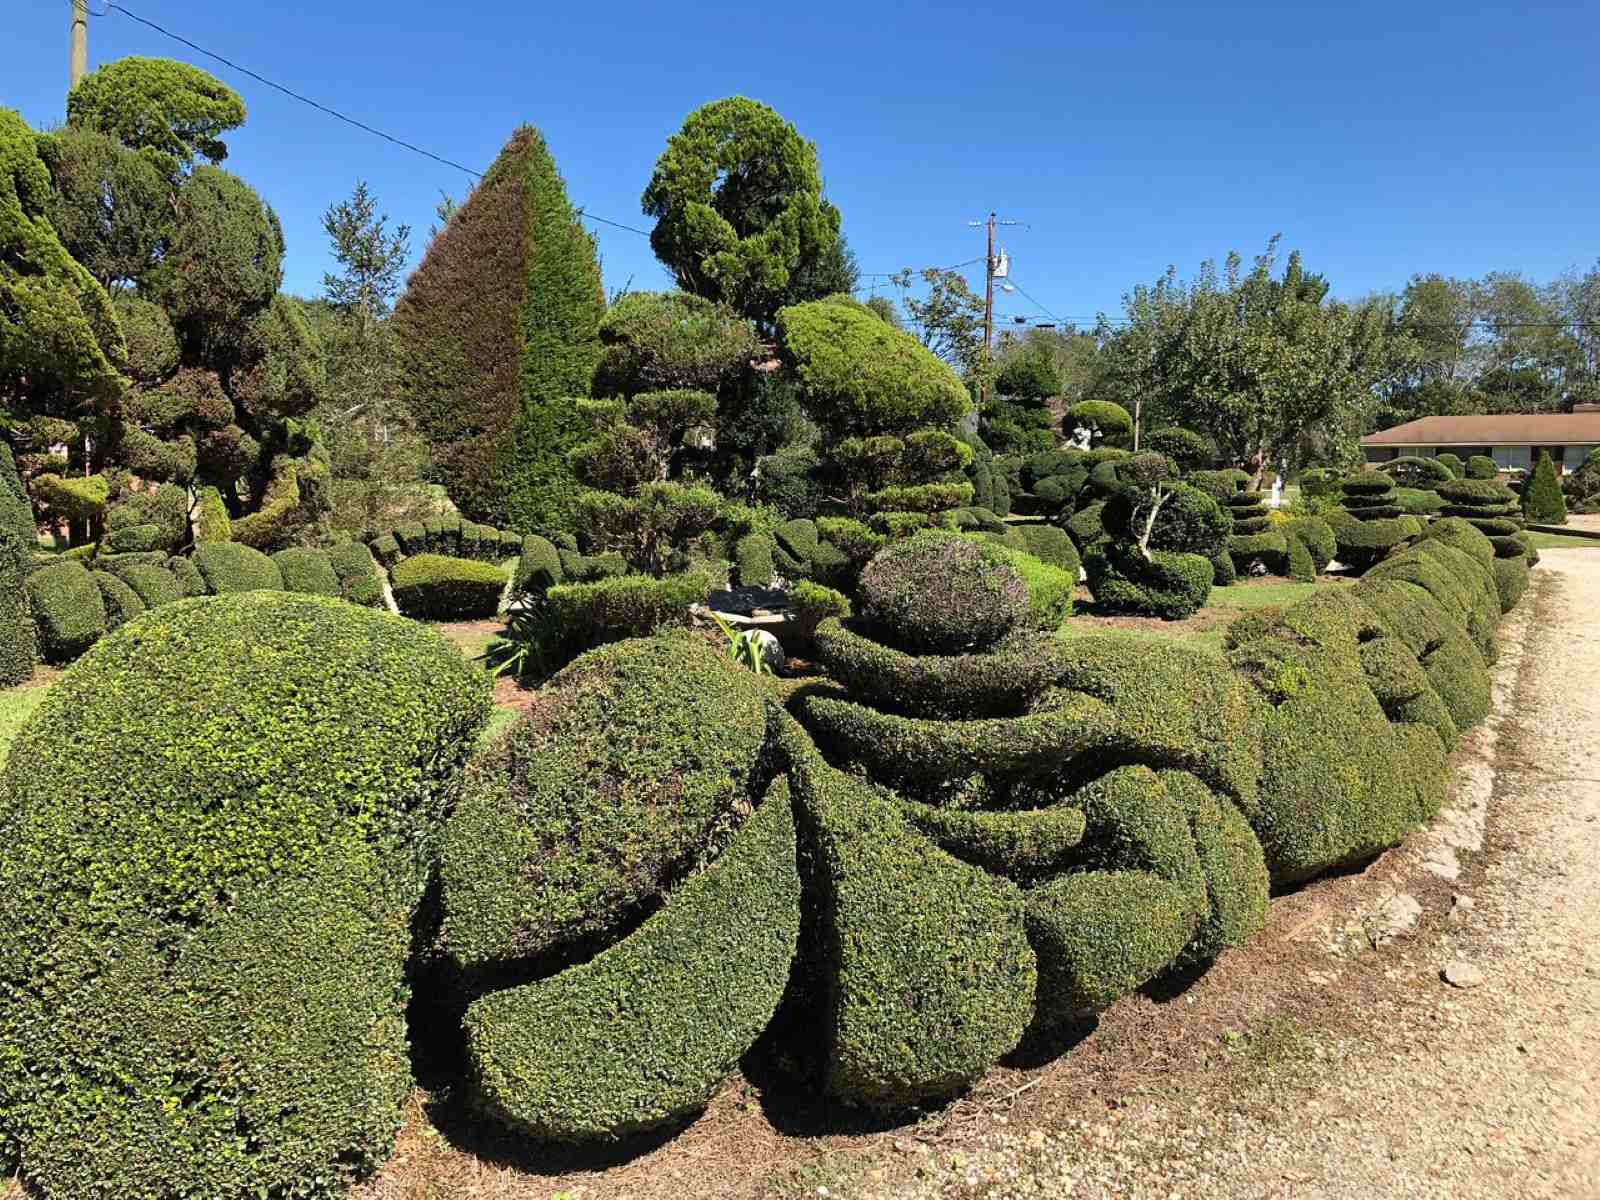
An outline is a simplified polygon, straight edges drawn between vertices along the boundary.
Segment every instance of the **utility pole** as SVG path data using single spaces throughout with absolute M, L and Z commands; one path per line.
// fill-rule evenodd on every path
M 69 0 L 71 12 L 70 35 L 70 86 L 74 89 L 87 73 L 87 27 L 88 15 L 87 0 Z
M 987 221 L 986 284 L 985 313 L 985 350 L 986 356 L 992 349 L 993 304 L 995 259 L 995 241 L 996 213 L 992 210 Z

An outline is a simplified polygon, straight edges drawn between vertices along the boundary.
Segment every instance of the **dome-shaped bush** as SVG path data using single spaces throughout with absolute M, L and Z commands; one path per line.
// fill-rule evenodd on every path
M 404 1014 L 411 916 L 425 889 L 427 847 L 443 815 L 443 793 L 490 712 L 486 679 L 439 636 L 409 622 L 318 597 L 256 592 L 168 604 L 104 639 L 58 682 L 16 739 L 0 793 L 0 1121 L 0 1161 L 48 1196 L 331 1196 L 389 1156 L 409 1082 Z
M 466 773 L 445 841 L 441 869 L 445 910 L 441 946 L 466 971 L 536 956 L 579 938 L 607 934 L 660 894 L 699 854 L 704 856 L 752 801 L 750 790 L 767 727 L 760 680 L 700 639 L 679 635 L 620 642 L 583 655 L 550 681 L 533 713 L 510 728 Z
M 998 545 L 966 539 L 957 534 L 930 530 L 893 544 L 876 555 L 862 573 L 859 588 L 861 614 L 894 641 L 907 648 L 938 653 L 955 653 L 994 645 L 1030 616 L 1030 598 L 1027 586 Z

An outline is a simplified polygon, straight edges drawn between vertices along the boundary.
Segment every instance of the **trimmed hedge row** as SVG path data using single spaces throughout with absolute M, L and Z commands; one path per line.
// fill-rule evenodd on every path
M 24 585 L 30 557 L 28 549 L 14 531 L 0 526 L 0 687 L 9 687 L 31 680 L 38 651 L 37 636 L 28 594 Z
M 423 620 L 447 621 L 491 618 L 497 612 L 508 581 L 504 570 L 495 564 L 422 552 L 401 562 L 391 572 L 391 584 L 397 606 L 404 615 Z

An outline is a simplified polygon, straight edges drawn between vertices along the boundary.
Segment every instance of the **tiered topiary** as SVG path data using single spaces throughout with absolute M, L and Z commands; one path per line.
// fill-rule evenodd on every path
M 1127 655 L 1126 645 L 1088 638 L 1062 646 L 1025 631 L 1020 581 L 981 545 L 929 532 L 885 549 L 862 575 L 858 621 L 824 621 L 816 633 L 817 655 L 848 695 L 802 694 L 795 707 L 831 764 L 870 778 L 878 793 L 795 748 L 797 793 L 815 808 L 833 918 L 824 959 L 837 981 L 823 1014 L 827 1087 L 845 1101 L 895 1107 L 936 1097 L 973 1078 L 1020 1037 L 1037 971 L 1036 1020 L 1051 1026 L 1093 1013 L 1176 962 L 1205 961 L 1260 927 L 1266 896 L 1266 870 L 1242 817 L 1207 785 L 1252 793 L 1254 709 L 1243 686 L 1212 660 L 1182 652 Z M 952 905 L 962 889 L 986 910 L 982 925 Z M 1099 775 L 1104 763 L 1148 762 Z M 1197 704 L 1208 713 L 1199 723 L 1182 719 Z M 860 847 L 854 860 L 841 852 L 852 840 Z
M 1526 533 L 1517 495 L 1508 487 L 1494 479 L 1466 479 L 1439 485 L 1439 494 L 1446 504 L 1441 511 L 1443 516 L 1463 519 L 1489 538 L 1496 557 L 1509 559 L 1523 556 L 1530 566 L 1537 561 L 1537 553 Z
M 431 852 L 447 809 L 446 792 L 491 711 L 485 678 L 440 637 L 411 623 L 320 597 L 254 593 L 176 604 L 107 638 L 56 684 L 17 737 L 0 784 L 0 1062 L 0 1168 L 45 1196 L 333 1196 L 389 1158 L 410 1092 L 406 1018 L 413 917 L 427 890 Z
M 1324 514 L 1335 535 L 1338 560 L 1347 567 L 1361 572 L 1384 558 L 1414 534 L 1416 529 L 1399 505 L 1393 478 L 1380 471 L 1366 471 L 1347 476 L 1341 483 L 1340 508 Z
M 1233 532 L 1225 545 L 1237 576 L 1260 573 L 1287 575 L 1289 568 L 1289 546 L 1284 534 L 1273 528 L 1263 493 L 1239 489 L 1228 495 L 1225 502 L 1233 521 Z

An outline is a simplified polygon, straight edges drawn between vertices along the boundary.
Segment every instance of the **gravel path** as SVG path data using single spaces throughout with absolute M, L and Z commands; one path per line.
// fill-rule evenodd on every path
M 1525 602 L 1503 627 L 1504 654 L 1496 668 L 1497 716 L 1459 751 L 1456 814 L 1370 870 L 1403 889 L 1410 878 L 1433 911 L 1378 952 L 1388 987 L 1357 990 L 1335 951 L 1340 935 L 1364 928 L 1347 910 L 1325 931 L 1329 969 L 1311 975 L 1317 986 L 1337 990 L 1349 979 L 1357 1018 L 1337 1033 L 1290 1024 L 1240 1043 L 1240 1063 L 1225 1090 L 1186 1091 L 1181 1079 L 1097 1118 L 1044 1130 L 995 1129 L 973 1140 L 970 1151 L 929 1151 L 909 1173 L 890 1172 L 885 1187 L 847 1187 L 846 1195 L 1124 1198 L 1484 1198 L 1600 1198 L 1600 703 L 1600 553 L 1547 551 Z M 1456 869 L 1458 850 L 1461 875 L 1441 889 L 1439 871 Z M 1468 987 L 1445 982 L 1446 967 Z

